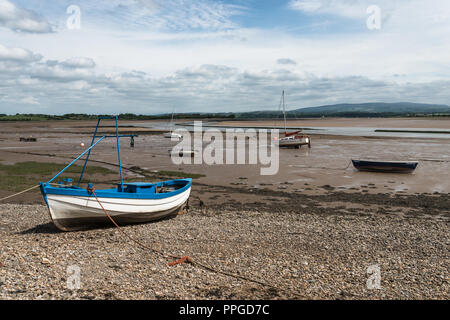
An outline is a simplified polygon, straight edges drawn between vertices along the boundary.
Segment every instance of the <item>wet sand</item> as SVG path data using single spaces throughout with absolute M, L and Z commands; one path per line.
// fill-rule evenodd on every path
M 135 140 L 135 148 L 130 148 L 128 139 L 121 139 L 122 164 L 126 167 L 139 167 L 149 171 L 158 170 L 180 171 L 207 175 L 203 178 L 196 179 L 196 182 L 208 185 L 231 186 L 241 186 L 249 188 L 279 190 L 309 194 L 325 194 L 331 190 L 372 194 L 381 193 L 385 194 L 448 193 L 450 189 L 450 141 L 446 139 L 388 138 L 374 138 L 316 135 L 312 136 L 312 148 L 292 149 L 280 149 L 279 170 L 276 175 L 261 176 L 261 165 L 174 165 L 167 151 L 177 144 L 147 128 L 150 132 L 141 133 Z M 65 163 L 83 150 L 79 143 L 90 144 L 93 122 L 55 122 L 51 123 L 2 124 L 0 131 L 0 163 L 9 164 L 19 161 L 37 161 Z M 391 174 L 359 172 L 350 164 L 350 160 L 362 158 L 393 160 L 419 160 L 419 166 L 413 174 Z M 91 159 L 117 164 L 117 156 L 113 148 L 115 141 L 111 138 L 94 149 Z M 39 140 L 35 143 L 19 142 L 19 137 L 31 132 Z M 145 130 L 142 128 L 134 129 L 127 126 L 122 131 Z M 80 133 L 80 127 L 86 128 Z M 218 151 L 223 154 L 224 148 Z M 22 131 L 18 132 L 18 125 Z M 411 120 L 415 123 L 420 120 Z

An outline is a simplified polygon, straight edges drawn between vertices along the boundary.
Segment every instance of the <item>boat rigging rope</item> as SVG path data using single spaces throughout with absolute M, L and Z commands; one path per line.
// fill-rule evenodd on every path
M 350 160 L 345 168 L 338 168 L 322 167 L 309 167 L 305 166 L 291 165 L 298 168 L 309 169 L 320 169 L 337 170 L 346 170 L 351 166 L 352 162 L 351 160 Z
M 4 198 L 0 199 L 0 202 L 19 195 L 25 193 L 34 189 L 40 187 L 40 185 L 36 185 L 34 186 L 29 188 L 25 190 L 19 192 L 15 194 L 8 196 Z M 54 183 L 49 183 L 50 185 L 59 186 L 61 185 Z
M 40 187 L 40 185 L 37 185 L 32 187 L 17 193 L 6 197 L 1 199 L 0 200 L 1 201 L 7 200 L 8 199 L 19 195 L 25 193 L 34 189 Z
M 133 242 L 139 246 L 143 248 L 151 251 L 165 258 L 175 259 L 177 260 L 167 264 L 171 267 L 179 264 L 186 263 L 202 268 L 213 273 L 221 274 L 227 276 L 261 285 L 262 286 L 271 288 L 280 291 L 284 291 L 304 299 L 303 295 L 281 288 L 271 285 L 261 281 L 238 275 L 224 271 L 219 270 L 199 262 L 195 260 L 188 256 L 181 257 L 165 253 L 162 251 L 152 248 L 133 238 L 129 235 L 119 226 L 108 212 L 104 207 L 96 195 L 94 188 L 87 188 L 88 192 L 92 193 L 100 206 L 108 218 L 121 233 Z

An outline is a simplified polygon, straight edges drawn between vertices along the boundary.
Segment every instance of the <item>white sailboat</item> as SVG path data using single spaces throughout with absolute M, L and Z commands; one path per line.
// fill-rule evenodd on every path
M 164 133 L 164 137 L 166 138 L 175 139 L 181 140 L 182 139 L 182 135 L 178 134 L 173 132 L 172 127 L 173 120 L 174 116 L 174 111 L 172 114 L 171 120 L 169 126 L 170 132 Z
M 301 134 L 301 130 L 300 130 L 293 132 L 287 132 L 286 118 L 285 97 L 285 92 L 283 89 L 280 105 L 282 104 L 283 106 L 284 125 L 285 131 L 285 137 L 279 139 L 278 142 L 279 147 L 292 148 L 301 148 L 302 145 L 308 145 L 309 148 L 311 148 L 311 139 L 308 135 Z

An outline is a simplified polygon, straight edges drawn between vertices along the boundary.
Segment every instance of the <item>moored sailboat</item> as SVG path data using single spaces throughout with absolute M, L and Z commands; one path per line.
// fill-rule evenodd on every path
M 284 123 L 285 133 L 285 137 L 279 139 L 278 142 L 279 147 L 296 148 L 301 148 L 301 146 L 306 145 L 311 149 L 311 139 L 308 135 L 301 134 L 301 129 L 293 132 L 287 132 L 286 118 L 285 99 L 285 92 L 283 89 L 280 105 L 280 107 L 282 103 L 283 109 Z
M 182 135 L 173 132 L 172 127 L 174 115 L 174 113 L 173 111 L 171 118 L 169 126 L 170 132 L 164 133 L 163 137 L 168 138 L 176 140 L 180 140 L 182 139 Z

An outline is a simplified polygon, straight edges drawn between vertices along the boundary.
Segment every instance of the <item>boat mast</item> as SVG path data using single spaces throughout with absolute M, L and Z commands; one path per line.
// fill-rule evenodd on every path
M 116 132 L 117 147 L 118 155 L 119 168 L 120 172 L 121 186 L 121 190 L 123 190 L 123 183 L 124 185 L 123 177 L 122 168 L 120 151 L 119 134 L 118 116 L 115 116 Z
M 172 125 L 173 127 L 173 121 L 175 108 L 174 106 L 171 118 L 169 125 L 170 134 L 171 133 L 173 132 Z
M 285 135 L 287 132 L 286 118 L 285 103 L 285 92 L 283 89 L 282 95 L 283 107 L 284 123 L 285 131 Z
M 121 160 L 119 137 L 132 137 L 137 136 L 132 134 L 130 135 L 120 135 L 119 133 L 118 116 L 113 116 L 111 117 L 107 116 L 104 117 L 99 117 L 97 123 L 95 131 L 91 142 L 91 146 L 83 155 L 88 152 L 87 156 L 85 160 L 84 165 L 79 178 L 77 186 L 79 187 L 82 181 L 83 176 L 86 170 L 87 164 L 89 160 L 91 153 L 91 149 L 101 140 L 106 137 L 110 138 L 112 137 L 116 138 L 117 142 L 118 159 L 120 175 L 121 185 L 123 188 L 123 176 Z M 115 124 L 116 132 L 114 136 L 108 136 L 106 135 L 96 142 L 95 142 L 98 132 L 100 125 L 101 120 L 105 120 L 108 119 L 115 120 Z M 54 180 L 61 172 L 50 181 L 50 182 Z

